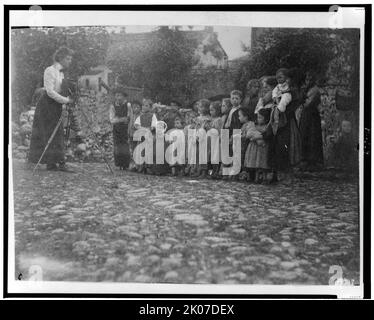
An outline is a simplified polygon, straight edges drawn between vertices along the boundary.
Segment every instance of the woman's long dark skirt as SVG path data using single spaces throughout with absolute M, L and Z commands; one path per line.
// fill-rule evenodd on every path
M 323 148 L 322 139 L 321 118 L 318 109 L 315 107 L 309 107 L 302 111 L 300 122 L 300 127 L 302 147 L 302 161 L 306 162 L 310 165 L 323 165 Z
M 113 134 L 114 152 L 114 156 L 115 166 L 127 168 L 129 166 L 131 157 L 130 152 L 128 137 L 128 125 L 124 123 L 118 123 L 113 125 Z
M 290 148 L 290 123 L 289 122 L 283 127 L 278 129 L 277 133 L 274 135 L 272 135 L 268 141 L 269 143 L 269 153 L 268 158 L 269 166 L 275 171 L 288 171 L 290 168 L 290 160 L 289 156 Z
M 41 156 L 58 122 L 62 112 L 62 105 L 51 98 L 46 93 L 45 92 L 36 107 L 33 123 L 32 134 L 30 144 L 30 149 L 28 159 L 30 163 L 37 163 Z M 54 138 L 49 146 L 40 163 L 45 164 L 56 164 L 64 161 L 64 134 L 62 122 L 56 133 Z

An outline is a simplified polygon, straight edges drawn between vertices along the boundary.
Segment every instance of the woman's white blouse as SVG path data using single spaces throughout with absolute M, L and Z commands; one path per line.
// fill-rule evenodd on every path
M 62 82 L 64 78 L 64 75 L 61 70 L 62 68 L 61 64 L 57 63 L 56 63 L 51 66 L 45 69 L 43 82 L 44 80 L 44 87 L 46 91 L 48 96 L 59 103 L 64 104 L 70 103 L 68 97 L 63 97 L 65 96 L 60 95 Z

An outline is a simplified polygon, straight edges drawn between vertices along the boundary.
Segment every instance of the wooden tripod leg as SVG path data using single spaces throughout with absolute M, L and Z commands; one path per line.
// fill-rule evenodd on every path
M 62 122 L 63 118 L 63 114 L 61 114 L 60 118 L 54 130 L 51 135 L 43 152 L 39 160 L 35 166 L 32 173 L 34 174 L 35 171 L 38 166 L 43 158 L 44 155 L 52 141 L 56 134 L 58 129 L 60 126 Z

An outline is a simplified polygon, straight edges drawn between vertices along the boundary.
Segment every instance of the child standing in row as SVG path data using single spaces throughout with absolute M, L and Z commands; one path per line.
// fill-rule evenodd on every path
M 218 144 L 220 140 L 219 135 L 220 135 L 220 131 L 222 128 L 223 123 L 222 122 L 221 111 L 222 105 L 221 107 L 221 102 L 217 101 L 216 101 L 212 103 L 211 103 L 210 107 L 211 123 L 210 127 L 217 130 L 218 134 Z M 220 166 L 220 164 L 212 163 L 213 158 L 214 159 L 218 159 L 220 162 L 220 144 L 216 147 L 213 149 L 213 153 L 212 154 L 211 147 L 211 139 L 208 139 L 208 161 L 210 161 L 212 168 L 212 173 L 211 177 L 214 178 L 218 178 Z
M 239 117 L 239 109 L 241 108 L 241 104 L 243 96 L 241 91 L 237 90 L 233 90 L 230 95 L 230 100 L 232 107 L 228 113 L 227 117 L 223 126 L 224 129 L 228 129 L 229 131 L 230 142 L 229 147 L 229 156 L 233 156 L 233 146 L 232 142 L 233 142 L 232 138 L 233 130 L 236 129 L 241 129 L 242 125 L 240 122 Z M 230 178 L 228 177 L 224 177 L 224 179 Z M 227 166 L 232 166 L 230 165 L 224 165 Z M 229 177 L 232 178 L 236 178 L 234 177 Z
M 200 99 L 198 106 L 198 111 L 199 115 L 196 119 L 194 129 L 196 129 L 197 133 L 201 130 L 205 130 L 206 133 L 209 129 L 211 124 L 210 109 L 210 101 L 206 99 Z M 206 178 L 208 172 L 208 168 L 206 163 L 199 163 L 199 143 L 200 143 L 197 137 L 196 144 L 196 172 L 191 176 L 201 178 Z
M 152 112 L 152 104 L 153 104 L 152 100 L 148 99 L 144 99 L 143 101 L 142 110 L 141 114 L 137 117 L 134 123 L 134 127 L 136 130 L 141 129 L 147 129 L 151 131 L 154 141 L 157 123 L 157 119 L 156 115 Z M 152 173 L 152 165 L 148 165 L 145 163 L 141 164 L 143 165 L 137 165 L 137 171 L 139 172 L 143 172 Z M 135 161 L 137 163 L 141 162 L 140 161 L 138 157 Z M 142 141 L 146 140 L 143 136 Z M 143 153 L 142 156 L 146 156 Z
M 195 122 L 198 115 L 194 110 L 191 110 L 184 112 L 185 116 L 184 115 L 185 121 L 185 125 L 184 129 L 185 139 L 186 149 L 185 151 L 186 163 L 184 171 L 184 176 L 188 176 L 194 172 L 196 166 L 193 164 L 188 163 L 188 153 L 189 151 L 192 147 L 191 143 L 194 143 L 194 141 L 190 141 L 188 135 L 188 131 L 189 129 L 193 129 L 195 126 Z
M 157 124 L 157 119 L 156 115 L 152 111 L 152 105 L 153 103 L 151 99 L 144 99 L 143 102 L 141 114 L 135 119 L 134 125 L 135 129 L 146 128 L 152 131 L 152 133 L 155 129 Z
M 130 121 L 131 123 L 132 113 L 131 106 L 128 102 L 126 98 L 127 94 L 124 87 L 118 86 L 114 89 L 114 103 L 110 105 L 109 114 L 109 118 L 110 122 L 113 126 L 113 136 L 114 154 L 114 158 L 115 166 L 119 166 L 120 170 L 124 170 L 128 168 L 131 158 L 128 137 L 128 126 Z
M 137 142 L 133 140 L 133 137 L 135 130 L 134 124 L 136 119 L 140 116 L 142 108 L 142 104 L 137 100 L 133 100 L 131 104 L 132 112 L 132 116 L 129 123 L 129 132 L 130 146 L 131 154 L 133 154 L 133 152 L 137 144 Z
M 247 136 L 250 131 L 254 129 L 254 125 L 255 126 L 253 121 L 250 121 L 250 115 L 248 110 L 246 109 L 239 109 L 239 119 L 242 125 L 241 130 L 241 168 L 244 168 L 245 152 L 247 149 L 249 142 Z
M 230 98 L 224 98 L 222 101 L 221 112 L 222 116 L 221 117 L 221 123 L 222 127 L 220 128 L 224 128 L 223 127 L 226 122 L 228 116 L 232 107 L 232 106 Z
M 249 173 L 249 180 L 252 180 L 253 174 L 254 172 L 254 179 L 256 183 L 266 180 L 267 171 L 269 170 L 268 157 L 268 142 L 266 141 L 269 119 L 270 121 L 270 109 L 260 109 L 257 114 L 257 118 L 255 126 L 248 130 L 246 136 L 249 140 L 249 144 L 246 150 L 245 155 L 244 166 Z
M 239 118 L 239 110 L 241 106 L 241 103 L 243 95 L 242 95 L 241 91 L 237 90 L 233 90 L 230 95 L 230 100 L 232 107 L 229 112 L 225 122 L 222 128 L 229 129 L 230 135 L 231 136 L 233 132 L 234 129 L 241 129 L 241 124 Z
M 177 158 L 175 163 L 170 165 L 171 169 L 171 173 L 173 176 L 177 176 L 177 175 L 181 176 L 184 174 L 185 166 L 185 161 L 180 161 L 180 155 L 177 154 L 177 150 L 182 150 L 180 149 L 185 147 L 185 146 L 180 139 L 177 139 L 176 142 L 172 141 L 169 142 L 172 143 L 179 143 L 175 147 L 173 156 Z M 182 118 L 178 117 L 177 116 L 174 120 L 174 124 L 173 129 L 169 130 L 167 134 L 174 134 L 179 137 L 179 136 L 184 135 L 184 129 L 183 122 Z M 183 154 L 183 159 L 185 159 L 185 154 Z

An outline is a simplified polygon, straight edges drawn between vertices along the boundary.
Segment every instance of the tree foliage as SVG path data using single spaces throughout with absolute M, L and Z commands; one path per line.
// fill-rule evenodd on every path
M 144 86 L 144 90 L 146 95 L 158 101 L 168 102 L 177 95 L 186 91 L 188 87 L 189 78 L 189 74 L 192 67 L 196 63 L 194 53 L 196 45 L 191 39 L 187 39 L 183 32 L 176 28 L 161 27 L 154 31 L 143 48 L 134 48 L 134 50 L 128 50 L 126 55 L 120 54 L 114 55 L 108 63 L 109 67 L 113 70 L 119 71 L 121 81 L 126 84 L 134 86 Z
M 359 33 L 355 30 L 307 29 L 280 29 L 270 28 L 262 31 L 256 40 L 253 48 L 245 48 L 249 54 L 247 59 L 243 64 L 238 76 L 237 83 L 241 88 L 245 87 L 245 83 L 252 78 L 258 78 L 264 75 L 274 75 L 277 69 L 282 67 L 289 68 L 296 67 L 304 73 L 311 71 L 322 76 L 329 72 L 333 72 L 337 77 L 342 76 L 342 72 L 348 67 L 349 74 L 345 74 L 346 78 L 358 73 L 358 53 Z M 330 69 L 335 67 L 335 71 Z M 333 60 L 337 62 L 332 64 Z
M 45 68 L 53 63 L 53 53 L 61 46 L 67 46 L 75 51 L 71 68 L 68 71 L 67 77 L 74 79 L 86 72 L 89 68 L 97 65 L 103 62 L 109 42 L 109 35 L 104 27 L 62 27 L 60 28 L 25 28 L 12 30 L 11 36 L 12 50 L 11 54 L 12 60 L 12 102 L 14 115 L 17 115 L 26 106 L 30 104 L 33 93 L 37 87 L 42 86 L 43 74 Z

